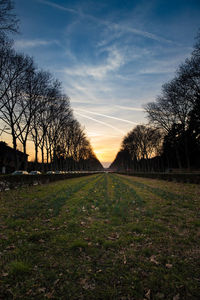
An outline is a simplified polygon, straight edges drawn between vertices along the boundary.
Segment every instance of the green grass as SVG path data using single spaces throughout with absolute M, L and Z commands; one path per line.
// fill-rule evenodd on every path
M 200 230 L 199 211 L 200 189 L 199 185 L 177 183 L 112 174 L 98 174 L 87 177 L 70 179 L 41 186 L 29 187 L 1 193 L 0 200 L 0 299 L 138 299 L 199 299 L 200 291 Z

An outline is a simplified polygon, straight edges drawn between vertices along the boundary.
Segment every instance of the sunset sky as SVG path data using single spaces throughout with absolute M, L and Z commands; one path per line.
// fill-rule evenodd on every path
M 144 104 L 155 99 L 160 92 L 162 84 L 172 78 L 177 67 L 191 52 L 200 23 L 200 0 L 147 0 L 143 1 L 135 0 L 90 0 L 70 0 L 15 0 L 15 10 L 20 20 L 20 35 L 15 36 L 15 47 L 20 51 L 33 56 L 38 66 L 49 71 L 62 82 L 64 90 L 70 98 L 74 114 L 83 126 L 97 156 L 104 165 L 112 162 L 119 149 L 122 137 L 137 124 L 146 123 L 145 115 L 142 108 Z

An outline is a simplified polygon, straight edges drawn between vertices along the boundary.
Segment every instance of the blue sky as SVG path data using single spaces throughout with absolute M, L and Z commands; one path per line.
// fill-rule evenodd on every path
M 15 10 L 21 22 L 20 27 L 21 34 L 15 37 L 15 47 L 20 51 L 33 56 L 38 66 L 53 73 L 63 84 L 64 90 L 71 99 L 71 103 L 75 116 L 84 127 L 98 158 L 103 162 L 111 162 L 117 153 L 123 136 L 136 125 L 147 122 L 142 108 L 144 104 L 155 99 L 160 92 L 162 84 L 173 78 L 178 65 L 190 55 L 200 23 L 200 0 L 147 0 L 143 1 L 129 0 L 94 1 L 40 0 L 15 0 Z

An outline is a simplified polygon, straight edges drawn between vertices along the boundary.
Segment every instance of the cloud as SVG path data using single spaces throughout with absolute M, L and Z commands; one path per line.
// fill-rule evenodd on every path
M 139 71 L 139 74 L 143 75 L 154 74 L 166 74 L 171 73 L 173 74 L 178 67 L 189 55 L 188 51 L 184 53 L 179 53 L 176 55 L 172 57 L 168 57 L 165 59 L 164 60 L 162 56 L 160 59 L 154 59 L 148 63 L 150 65 L 143 68 Z
M 30 40 L 20 39 L 22 40 L 16 40 L 14 44 L 15 44 L 15 47 L 19 49 L 30 48 L 42 46 L 46 46 L 52 44 L 58 44 L 58 41 L 52 41 L 36 39 Z
M 78 15 L 80 17 L 87 18 L 95 22 L 96 23 L 101 24 L 105 26 L 114 31 L 122 32 L 131 33 L 153 40 L 160 42 L 169 43 L 175 43 L 170 40 L 164 38 L 152 33 L 138 29 L 125 25 L 121 24 L 117 24 L 117 23 L 101 19 L 93 16 L 89 14 L 84 13 L 80 10 L 78 10 L 59 5 L 53 2 L 45 0 L 37 0 L 40 2 L 44 4 L 48 5 L 57 9 Z
M 114 47 L 111 47 L 106 49 L 108 53 L 108 56 L 105 63 L 96 66 L 82 65 L 81 65 L 70 70 L 68 69 L 64 69 L 64 72 L 69 75 L 74 76 L 80 76 L 82 77 L 89 76 L 93 77 L 97 79 L 101 79 L 106 76 L 108 72 L 116 71 L 124 62 L 124 58 L 122 54 Z
M 110 24 L 114 30 L 118 30 L 135 34 L 143 37 L 146 38 L 160 42 L 169 43 L 174 43 L 173 41 L 169 40 L 154 34 L 149 32 L 140 30 L 135 28 L 130 27 L 125 25 L 113 23 L 110 23 Z

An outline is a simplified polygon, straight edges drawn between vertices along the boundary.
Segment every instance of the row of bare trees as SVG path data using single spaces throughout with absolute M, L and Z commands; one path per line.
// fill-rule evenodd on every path
M 148 126 L 142 125 L 138 125 L 125 136 L 122 142 L 121 148 L 116 157 L 114 161 L 109 168 L 122 171 L 124 170 L 129 171 L 127 170 L 142 171 L 151 171 L 160 168 L 159 164 L 151 159 L 160 153 L 162 145 L 162 135 L 159 129 Z
M 147 126 L 140 125 L 133 129 L 123 140 L 121 149 L 111 167 L 119 169 L 128 169 L 146 171 L 162 170 L 166 169 L 177 168 L 181 169 L 185 168 L 190 169 L 195 169 L 200 167 L 200 33 L 199 33 L 196 44 L 191 55 L 177 70 L 175 78 L 163 85 L 161 95 L 157 97 L 155 101 L 147 104 L 145 108 L 149 122 Z
M 199 33 L 195 47 L 190 57 L 178 68 L 175 78 L 163 85 L 161 95 L 157 98 L 155 102 L 149 103 L 146 106 L 146 110 L 149 121 L 155 126 L 163 131 L 164 136 L 163 151 L 163 156 L 165 160 L 165 164 L 169 167 L 187 168 L 187 169 L 200 167 L 200 86 L 200 33 Z
M 90 159 L 94 169 L 94 161 L 96 161 L 96 167 L 101 168 L 101 164 L 98 161 L 93 152 L 90 144 L 77 120 L 75 120 L 70 104 L 69 97 L 62 92 L 62 87 L 59 81 L 54 79 L 50 73 L 37 68 L 32 58 L 27 55 L 22 54 L 15 51 L 10 40 L 6 35 L 6 31 L 17 31 L 17 22 L 15 17 L 11 12 L 13 7 L 11 1 L 7 0 L 0 0 L 0 35 L 1 39 L 0 48 L 0 117 L 1 123 L 12 138 L 13 147 L 16 151 L 18 143 L 22 145 L 24 154 L 27 154 L 27 144 L 30 139 L 34 143 L 35 163 L 38 164 L 38 154 L 40 153 L 43 168 L 45 163 L 53 168 L 63 168 L 67 169 L 80 168 L 90 168 Z M 16 168 L 18 167 L 17 156 L 16 154 Z

